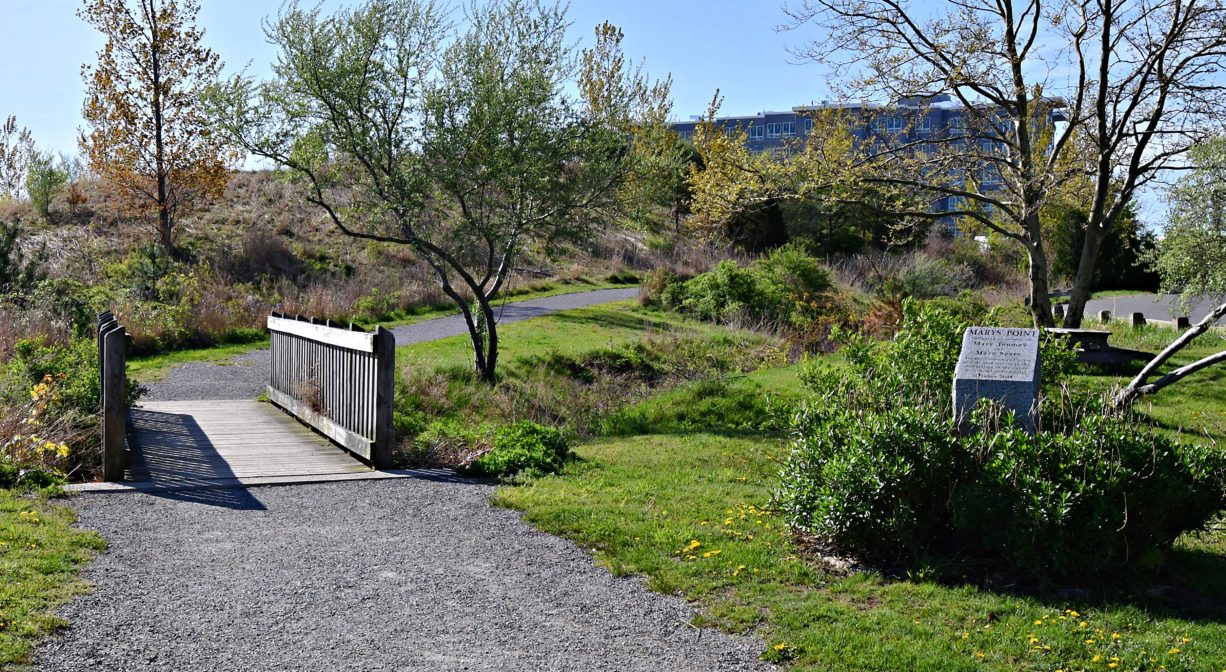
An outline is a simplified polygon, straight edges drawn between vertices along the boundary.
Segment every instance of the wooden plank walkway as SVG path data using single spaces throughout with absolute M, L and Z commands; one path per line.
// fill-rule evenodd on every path
M 370 468 L 271 404 L 252 401 L 217 401 L 146 402 L 130 411 L 129 446 L 131 451 L 127 480 L 174 488 L 204 486 L 221 482 L 240 482 L 272 478 L 293 480 L 344 475 L 371 474 Z

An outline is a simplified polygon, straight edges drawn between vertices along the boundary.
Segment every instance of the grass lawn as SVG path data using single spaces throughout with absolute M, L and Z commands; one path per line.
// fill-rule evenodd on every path
M 0 488 L 0 593 L 0 669 L 20 669 L 37 639 L 65 625 L 54 613 L 56 608 L 88 588 L 79 577 L 81 567 L 106 546 L 97 534 L 72 529 L 75 515 L 67 506 L 38 496 L 22 494 Z
M 128 360 L 127 369 L 129 377 L 138 382 L 155 382 L 165 377 L 174 368 L 183 364 L 195 362 L 223 362 L 255 349 L 268 347 L 269 341 L 266 334 L 262 337 L 244 343 L 224 344 L 201 348 L 194 348 L 140 357 L 133 357 Z M 549 283 L 542 287 L 510 292 L 506 298 L 522 301 L 559 295 L 606 289 L 629 287 L 634 284 L 600 282 L 582 279 L 560 283 Z M 448 306 L 435 307 L 425 307 L 397 315 L 394 319 L 376 323 L 362 323 L 366 328 L 379 324 L 389 328 L 457 314 L 459 310 Z
M 1226 365 L 1217 365 L 1198 372 L 1153 395 L 1140 398 L 1134 406 L 1170 434 L 1182 433 L 1189 440 L 1212 440 L 1226 448 Z M 1111 344 L 1157 354 L 1181 333 L 1173 328 L 1150 325 L 1138 328 L 1112 324 Z M 1211 331 L 1202 335 L 1161 368 L 1159 375 L 1212 354 L 1226 349 L 1226 339 L 1221 332 Z M 1140 371 L 1141 365 L 1137 363 L 1126 372 L 1116 375 L 1083 375 L 1075 377 L 1077 384 L 1103 391 L 1125 385 Z
M 1097 299 L 1144 294 L 1149 292 L 1137 290 L 1104 290 L 1100 291 L 1091 292 L 1090 299 Z M 1067 304 L 1070 299 L 1066 296 L 1053 298 L 1051 302 L 1053 305 L 1060 304 Z
M 720 328 L 689 320 L 666 312 L 642 309 L 633 301 L 622 301 L 566 311 L 506 325 L 498 330 L 500 340 L 499 361 L 501 366 L 518 358 L 538 356 L 553 352 L 570 355 L 637 341 L 647 334 L 664 330 L 711 334 Z M 471 366 L 472 355 L 470 338 L 466 334 L 397 348 L 397 366 L 440 368 Z

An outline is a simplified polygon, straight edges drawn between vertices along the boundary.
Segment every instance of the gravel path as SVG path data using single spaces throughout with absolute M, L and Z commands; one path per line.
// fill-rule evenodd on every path
M 1114 318 L 1125 319 L 1133 312 L 1141 312 L 1149 319 L 1153 319 L 1171 321 L 1177 316 L 1190 314 L 1175 304 L 1178 299 L 1178 295 L 1164 294 L 1141 293 L 1140 294 L 1091 299 L 1087 304 L 1085 315 L 1096 320 L 1100 310 L 1110 310 Z M 1212 309 L 1221 304 L 1218 300 L 1206 298 L 1193 303 L 1190 318 L 1193 323 L 1205 317 Z M 1217 323 L 1226 326 L 1226 317 Z
M 149 392 L 142 398 L 153 401 L 185 401 L 201 399 L 231 400 L 256 398 L 265 390 L 271 365 L 269 349 L 258 349 L 223 362 L 200 362 L 181 365 L 161 380 L 147 385 Z M 566 310 L 633 298 L 638 295 L 638 288 L 621 288 L 560 295 L 502 305 L 498 308 L 499 324 L 503 325 Z M 392 328 L 398 346 L 468 333 L 462 316 L 455 315 Z
M 399 480 L 154 495 L 84 495 L 74 500 L 84 527 L 101 532 L 111 547 L 84 572 L 96 589 L 61 610 L 72 626 L 38 649 L 35 668 L 47 671 L 109 670 L 228 671 L 287 670 L 536 670 L 693 671 L 774 669 L 756 659 L 762 642 L 689 626 L 694 611 L 682 599 L 651 593 L 638 579 L 614 577 L 573 544 L 531 528 L 514 512 L 489 506 L 490 486 L 447 481 Z

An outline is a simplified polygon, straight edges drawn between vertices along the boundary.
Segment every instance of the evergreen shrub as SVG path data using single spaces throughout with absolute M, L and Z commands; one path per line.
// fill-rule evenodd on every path
M 952 423 L 949 394 L 964 324 L 946 309 L 907 301 L 900 335 L 890 344 L 849 337 L 844 353 L 849 366 L 834 368 L 813 359 L 802 371 L 802 382 L 815 394 L 795 417 L 793 441 L 774 503 L 791 525 L 830 548 L 871 562 L 908 563 L 924 561 L 936 555 L 1005 563 L 1013 572 L 1037 581 L 1103 579 L 1155 567 L 1180 534 L 1205 528 L 1226 506 L 1226 455 L 1218 447 L 1183 443 L 1155 433 L 1135 417 L 1104 411 L 1105 405 L 1082 394 L 1052 394 L 1043 403 L 1040 430 L 1032 436 L 1016 429 L 995 404 L 980 404 L 970 431 L 960 434 Z M 1040 352 L 1046 391 L 1062 390 L 1074 365 L 1071 353 L 1052 339 Z

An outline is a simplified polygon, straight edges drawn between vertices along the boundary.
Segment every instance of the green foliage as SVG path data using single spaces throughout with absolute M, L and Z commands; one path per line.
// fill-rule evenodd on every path
M 35 150 L 30 157 L 26 179 L 26 190 L 35 209 L 45 220 L 50 220 L 51 216 L 50 206 L 53 197 L 68 182 L 68 174 L 61 166 L 56 163 L 54 155 L 49 152 Z
M 606 24 L 598 34 L 598 49 L 576 54 L 566 32 L 565 7 L 542 0 L 499 0 L 472 4 L 464 15 L 466 26 L 453 34 L 446 9 L 429 0 L 370 0 L 327 16 L 290 1 L 266 27 L 267 37 L 280 51 L 272 80 L 258 84 L 241 76 L 212 92 L 209 102 L 218 135 L 287 169 L 342 232 L 405 245 L 432 268 L 445 294 L 467 312 L 473 299 L 482 316 L 469 320 L 476 369 L 492 384 L 497 361 L 497 325 L 490 301 L 498 295 L 525 248 L 536 244 L 552 250 L 561 239 L 578 239 L 621 210 L 622 185 L 639 167 L 649 140 L 666 138 L 667 82 L 650 83 L 620 54 L 620 32 Z M 351 123 L 354 119 L 383 121 L 379 123 Z
M 32 256 L 27 257 L 20 244 L 21 229 L 18 225 L 0 222 L 0 293 L 7 295 L 22 295 L 31 289 L 46 276 L 45 264 L 47 256 L 45 247 L 40 247 Z
M 667 284 L 659 296 L 664 307 L 711 322 L 760 324 L 772 327 L 801 327 L 818 315 L 825 306 L 825 294 L 831 286 L 829 272 L 815 259 L 807 255 L 799 246 L 788 245 L 775 250 L 745 268 L 730 260 L 723 261 L 712 270 L 682 283 Z
M 1171 219 L 1152 259 L 1162 278 L 1162 290 L 1168 292 L 1181 292 L 1187 297 L 1226 293 L 1226 138 L 1218 138 L 1197 147 L 1190 154 L 1196 169 L 1184 175 L 1168 194 L 1171 205 Z
M 958 528 L 966 540 L 973 540 L 980 554 L 1001 557 L 1027 575 L 1038 577 L 1108 577 L 1134 569 L 1151 569 L 1162 561 L 1162 554 L 1182 533 L 1203 529 L 1226 505 L 1226 455 L 1214 446 L 1185 444 L 1154 434 L 1123 418 L 1087 414 L 1068 433 L 1039 432 L 1032 436 L 1014 428 L 976 435 L 967 442 L 981 464 L 977 477 L 953 499 Z
M 968 297 L 957 300 L 931 300 L 922 302 L 907 298 L 902 304 L 903 320 L 893 341 L 882 342 L 862 334 L 836 330 L 833 338 L 844 343 L 843 354 L 854 375 L 849 377 L 844 369 L 831 367 L 821 358 L 811 359 L 802 370 L 801 379 L 808 389 L 820 395 L 829 396 L 838 403 L 851 403 L 864 408 L 884 410 L 896 404 L 899 398 L 906 399 L 908 404 L 935 409 L 948 409 L 950 391 L 964 333 L 968 326 L 999 326 L 1000 314 L 993 310 L 974 318 L 981 304 Z M 1045 392 L 1058 389 L 1076 369 L 1075 355 L 1061 338 L 1044 335 L 1040 342 L 1041 379 Z
M 932 546 L 949 538 L 951 530 L 949 500 L 953 489 L 970 470 L 970 456 L 961 448 L 947 415 L 899 404 L 892 409 L 878 412 L 811 404 L 797 416 L 792 452 L 782 472 L 775 504 L 793 527 L 814 534 L 837 549 L 854 551 L 864 559 L 892 561 L 921 556 L 933 550 Z
M 96 344 L 88 339 L 79 339 L 68 347 L 46 344 L 33 340 L 22 340 L 16 344 L 13 357 L 0 368 L 0 389 L 5 398 L 15 402 L 27 400 L 31 388 L 41 382 L 47 376 L 57 379 L 62 379 L 55 402 L 55 410 L 74 411 L 84 415 L 92 415 L 99 412 L 99 394 L 100 386 Z M 136 398 L 136 389 L 129 389 L 132 400 Z
M 22 464 L 10 459 L 4 455 L 0 455 L 0 489 L 37 490 L 45 491 L 54 489 L 65 484 L 66 480 L 62 475 L 53 470 L 32 465 Z
M 884 296 L 912 297 L 919 299 L 925 299 L 944 296 L 951 296 L 974 283 L 975 279 L 971 268 L 940 258 L 934 258 L 924 255 L 913 255 L 913 262 L 899 269 L 897 273 L 886 278 L 877 291 Z
M 1066 392 L 1062 387 L 1075 369 L 1074 356 L 1058 338 L 1045 339 L 1040 354 L 1046 390 L 1062 392 L 1043 401 L 1042 430 L 1032 436 L 1014 428 L 994 404 L 980 404 L 973 433 L 961 436 L 950 422 L 949 391 L 965 325 L 944 309 L 909 301 L 904 304 L 904 323 L 894 342 L 883 344 L 852 336 L 843 350 L 848 367 L 838 369 L 812 361 L 801 371 L 802 382 L 817 395 L 797 417 L 793 445 L 775 502 L 793 526 L 838 549 L 876 562 L 917 562 L 936 554 L 958 553 L 977 559 L 1003 559 L 1019 573 L 1036 580 L 1107 578 L 1112 573 L 1152 568 L 1180 534 L 1203 528 L 1226 504 L 1226 456 L 1215 447 L 1188 446 L 1157 435 L 1132 418 L 1104 415 L 1102 401 Z
M 377 287 L 372 289 L 370 294 L 362 297 L 356 302 L 354 307 L 357 317 L 365 321 L 372 322 L 384 321 L 394 314 L 399 307 L 400 298 L 396 293 L 382 292 Z
M 521 421 L 498 429 L 494 435 L 493 448 L 461 471 L 479 476 L 505 478 L 521 475 L 538 475 L 556 473 L 572 456 L 569 445 L 559 430 L 527 421 Z
M 1118 289 L 1145 291 L 1157 291 L 1159 283 L 1158 275 L 1150 269 L 1148 261 L 1157 242 L 1157 236 L 1145 229 L 1131 208 L 1126 208 L 1106 234 L 1095 266 L 1090 291 Z M 1052 249 L 1050 272 L 1053 278 L 1072 279 L 1076 274 L 1081 256 L 1089 214 L 1084 207 L 1063 202 L 1056 202 L 1046 206 L 1041 213 L 1045 234 Z
M 172 302 L 176 299 L 178 294 L 175 275 L 184 269 L 167 251 L 155 244 L 145 244 L 131 250 L 124 260 L 109 265 L 106 269 L 106 273 L 117 285 L 134 293 L 136 298 L 153 301 Z

